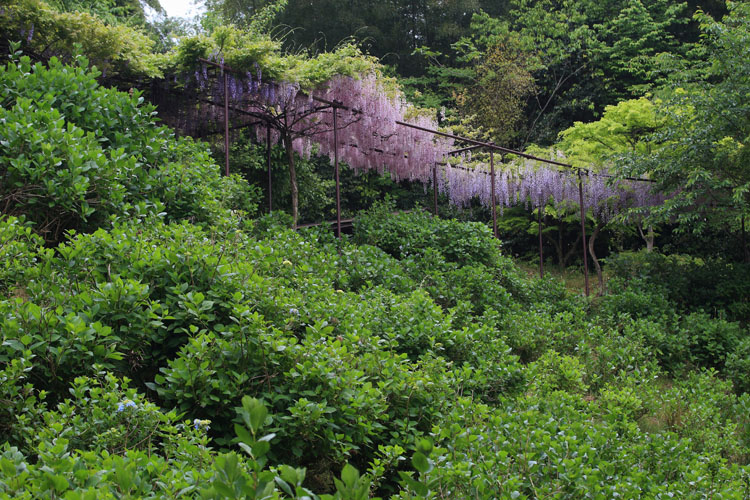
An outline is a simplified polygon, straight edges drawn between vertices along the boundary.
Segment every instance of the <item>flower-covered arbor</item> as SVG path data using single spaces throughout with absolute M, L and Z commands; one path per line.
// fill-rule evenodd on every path
M 250 127 L 261 144 L 283 144 L 287 156 L 292 194 L 292 214 L 295 226 L 298 218 L 298 187 L 296 177 L 295 154 L 307 158 L 314 153 L 329 156 L 335 165 L 338 215 L 338 162 L 343 159 L 353 170 L 388 172 L 394 180 L 419 181 L 444 194 L 456 205 L 465 205 L 475 198 L 493 211 L 493 227 L 496 208 L 522 204 L 540 207 L 551 201 L 557 205 L 569 201 L 581 205 L 584 256 L 586 252 L 584 212 L 587 207 L 601 221 L 609 221 L 616 214 L 625 210 L 662 203 L 664 197 L 651 191 L 651 183 L 638 179 L 617 179 L 606 172 L 595 172 L 565 163 L 561 157 L 547 159 L 439 131 L 435 114 L 409 105 L 394 81 L 383 77 L 376 64 L 359 67 L 357 73 L 335 75 L 305 89 L 301 83 L 264 78 L 259 66 L 253 71 L 238 71 L 215 57 L 211 59 L 200 58 L 198 67 L 185 79 L 183 95 L 192 99 L 192 104 L 173 107 L 176 111 L 166 121 L 189 135 L 223 132 L 228 156 L 231 131 Z M 445 161 L 457 143 L 463 143 L 489 150 L 490 163 L 473 161 L 470 153 L 464 152 L 459 163 Z M 495 151 L 522 160 L 505 164 L 496 173 L 494 162 Z

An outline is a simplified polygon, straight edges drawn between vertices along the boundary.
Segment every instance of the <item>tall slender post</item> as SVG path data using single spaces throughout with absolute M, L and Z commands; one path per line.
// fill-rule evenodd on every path
M 745 263 L 750 263 L 750 253 L 748 250 L 746 238 L 745 216 L 743 213 L 741 219 L 742 240 L 743 254 Z
M 434 212 L 434 216 L 437 217 L 438 215 L 438 198 L 437 175 L 437 162 L 434 162 L 433 167 L 433 190 Z
M 272 150 L 271 137 L 271 128 L 270 123 L 267 123 L 267 162 L 268 184 L 268 209 L 270 214 L 272 211 L 272 180 L 271 157 Z
M 337 117 L 337 108 L 334 104 L 333 109 L 333 122 L 334 144 L 334 158 L 335 178 L 336 200 L 336 211 L 337 233 L 337 237 L 341 239 L 341 216 L 340 193 L 339 168 L 338 149 Z
M 222 65 L 224 89 L 224 123 L 225 131 L 224 129 L 225 149 L 225 176 L 229 176 L 229 116 L 228 118 L 229 110 L 228 81 L 227 75 L 228 73 Z
M 491 178 L 491 199 L 492 207 L 493 229 L 493 234 L 496 239 L 498 237 L 497 226 L 496 205 L 495 182 L 494 154 L 494 149 L 490 149 L 490 154 Z
M 590 292 L 589 288 L 588 261 L 586 237 L 585 224 L 585 211 L 582 187 L 582 180 L 581 171 L 578 169 L 578 178 L 579 198 L 581 217 L 582 243 L 584 267 L 585 291 L 586 296 L 589 296 Z
M 544 277 L 543 260 L 543 249 L 542 226 L 542 212 L 544 208 L 544 201 L 543 196 L 540 200 L 540 203 L 538 211 L 538 229 L 539 251 L 539 267 L 540 279 Z

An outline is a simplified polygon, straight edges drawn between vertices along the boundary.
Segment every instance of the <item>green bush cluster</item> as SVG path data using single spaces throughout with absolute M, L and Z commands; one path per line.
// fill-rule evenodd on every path
M 706 260 L 685 255 L 666 255 L 656 252 L 623 252 L 607 258 L 607 267 L 616 281 L 641 290 L 660 290 L 677 308 L 692 311 L 702 310 L 713 315 L 725 314 L 729 319 L 747 323 L 750 319 L 750 265 L 736 262 L 728 262 L 718 259 Z
M 321 228 L 293 232 L 282 214 L 252 220 L 221 197 L 228 192 L 233 202 L 252 191 L 236 180 L 223 181 L 203 150 L 155 126 L 150 118 L 129 120 L 127 113 L 102 111 L 99 118 L 67 118 L 60 103 L 75 101 L 74 84 L 69 98 L 39 95 L 39 113 L 66 122 L 54 132 L 63 137 L 71 130 L 97 140 L 59 140 L 56 145 L 88 154 L 99 147 L 108 160 L 91 173 L 78 171 L 77 160 L 53 176 L 51 160 L 23 157 L 23 148 L 12 150 L 27 179 L 38 174 L 55 194 L 40 213 L 28 201 L 14 206 L 26 218 L 0 217 L 0 478 L 0 497 L 122 498 L 131 497 L 364 499 L 373 496 L 396 498 L 681 497 L 746 498 L 750 493 L 750 399 L 747 393 L 748 347 L 745 327 L 700 311 L 685 312 L 663 289 L 640 286 L 644 277 L 596 302 L 568 293 L 558 281 L 529 278 L 506 257 L 486 226 L 439 220 L 419 212 L 391 215 L 387 204 L 359 216 L 353 238 L 337 239 Z M 110 175 L 120 185 L 118 198 L 84 206 L 69 175 L 81 176 L 94 187 L 96 175 Z M 53 62 L 49 70 L 20 60 L 4 70 L 28 77 L 27 88 L 46 71 L 60 74 L 49 82 L 85 81 L 85 70 Z M 52 249 L 34 231 L 45 216 L 76 219 Z M 143 111 L 135 99 L 92 86 L 81 94 L 101 97 L 100 107 Z M 127 123 L 98 129 L 109 118 Z M 128 151 L 119 167 L 113 151 Z M 25 118 L 14 116 L 9 131 Z M 130 125 L 143 124 L 143 136 Z
M 434 249 L 447 261 L 461 264 L 474 263 L 493 265 L 500 257 L 499 245 L 496 240 L 488 237 L 492 234 L 487 226 L 479 223 L 461 223 L 455 220 L 446 220 L 433 217 L 425 212 L 407 212 L 391 215 L 395 207 L 389 201 L 377 205 L 367 212 L 359 215 L 355 221 L 354 241 L 360 244 L 370 244 L 378 247 L 396 258 L 402 258 L 423 252 L 428 249 Z
M 5 397 L 11 400 L 4 437 L 15 450 L 6 458 L 28 463 L 41 446 L 64 442 L 59 451 L 94 467 L 108 467 L 101 457 L 131 457 L 138 464 L 150 447 L 161 475 L 176 468 L 192 471 L 201 462 L 204 485 L 190 490 L 196 497 L 233 455 L 209 452 L 168 432 L 188 427 L 177 415 L 211 423 L 204 438 L 225 450 L 235 445 L 242 394 L 262 399 L 272 416 L 265 419 L 272 447 L 263 455 L 269 464 L 289 463 L 301 487 L 334 492 L 344 462 L 367 474 L 379 495 L 435 494 L 492 498 L 516 494 L 532 497 L 559 490 L 572 499 L 585 490 L 679 494 L 693 481 L 705 492 L 741 491 L 741 465 L 747 456 L 748 426 L 736 408 L 744 402 L 712 371 L 665 391 L 672 383 L 655 335 L 666 324 L 661 317 L 604 314 L 545 282 L 526 278 L 507 263 L 493 269 L 511 285 L 481 295 L 466 284 L 451 289 L 453 306 L 440 306 L 441 293 L 420 274 L 434 262 L 434 251 L 397 259 L 374 247 L 337 241 L 325 230 L 295 232 L 270 220 L 249 227 L 238 219 L 225 220 L 220 231 L 151 219 L 75 236 L 50 253 L 30 244 L 22 298 L 8 296 L 0 303 Z M 734 325 L 697 313 L 671 326 L 695 333 L 694 366 L 712 366 L 707 360 L 720 359 L 725 340 L 740 333 Z M 442 281 L 485 264 L 448 265 L 442 257 L 431 276 Z M 87 405 L 111 408 L 132 400 L 143 413 L 119 421 L 119 412 L 92 410 Z M 258 461 L 237 459 L 233 478 L 246 486 Z M 427 436 L 435 445 L 428 455 L 419 450 L 418 443 Z M 691 351 L 690 334 L 687 339 L 672 356 Z M 133 471 L 133 485 L 153 480 Z M 165 476 L 160 481 L 186 488 L 190 485 Z M 59 470 L 68 483 L 62 490 L 82 488 Z M 161 412 L 149 399 L 175 412 Z M 660 472 L 661 463 L 671 463 L 669 472 Z M 127 378 L 141 394 L 126 388 Z M 101 480 L 115 488 L 113 476 Z M 552 440 L 562 432 L 571 439 Z M 399 463 L 412 457 L 406 470 Z
M 644 343 L 652 349 L 663 368 L 670 372 L 679 373 L 692 367 L 713 368 L 732 379 L 738 392 L 746 392 L 748 387 L 746 380 L 749 375 L 747 360 L 748 318 L 744 311 L 747 300 L 747 272 L 750 268 L 743 264 L 704 260 L 682 255 L 664 255 L 652 252 L 625 252 L 608 258 L 608 263 L 613 274 L 609 295 L 603 298 L 598 307 L 599 314 L 612 318 L 622 316 L 635 319 Z
M 78 57 L 76 65 L 64 65 L 54 58 L 47 65 L 33 64 L 24 55 L 0 67 L 0 210 L 5 214 L 24 217 L 50 243 L 60 242 L 65 230 L 89 231 L 106 223 L 111 217 L 118 219 L 141 218 L 149 214 L 162 214 L 169 220 L 189 219 L 196 222 L 216 223 L 225 209 L 239 209 L 253 215 L 259 200 L 259 191 L 242 182 L 236 177 L 222 178 L 207 149 L 188 139 L 176 140 L 170 130 L 157 124 L 153 107 L 145 104 L 137 91 L 130 94 L 100 87 L 96 79 L 99 73 L 88 69 L 86 58 Z

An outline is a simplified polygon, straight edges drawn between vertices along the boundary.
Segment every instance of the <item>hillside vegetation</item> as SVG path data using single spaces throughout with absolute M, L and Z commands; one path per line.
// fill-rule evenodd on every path
M 714 309 L 703 311 L 690 297 L 690 284 L 668 271 L 701 264 L 693 260 L 666 262 L 640 254 L 621 260 L 609 295 L 593 301 L 568 293 L 559 281 L 530 279 L 508 258 L 485 225 L 438 219 L 421 212 L 393 215 L 387 202 L 357 217 L 353 236 L 339 241 L 323 230 L 290 231 L 282 214 L 252 219 L 259 193 L 238 178 L 222 178 L 205 148 L 158 125 L 152 109 L 133 95 L 99 87 L 84 60 L 73 66 L 53 60 L 46 66 L 17 57 L 0 70 L 0 197 L 4 211 L 0 219 L 0 493 L 4 498 L 369 498 L 747 498 L 750 493 L 750 340 L 743 324 L 747 309 L 741 265 L 711 284 L 718 290 Z

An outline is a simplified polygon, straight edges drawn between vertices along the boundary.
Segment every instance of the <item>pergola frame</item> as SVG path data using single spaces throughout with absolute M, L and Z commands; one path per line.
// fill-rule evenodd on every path
M 469 144 L 465 147 L 448 152 L 447 156 L 477 149 L 486 149 L 490 152 L 491 206 L 494 238 L 498 238 L 496 205 L 494 153 L 508 154 L 556 166 L 575 170 L 578 177 L 578 185 L 584 266 L 585 294 L 590 295 L 588 264 L 588 253 L 585 223 L 585 207 L 583 195 L 583 171 L 591 172 L 589 169 L 558 161 L 539 157 L 497 145 L 491 142 L 486 142 L 412 124 L 395 119 L 395 124 Z M 225 164 L 224 175 L 229 175 L 229 113 L 233 112 L 254 117 L 257 121 L 230 128 L 243 128 L 265 123 L 267 130 L 266 141 L 267 145 L 268 201 L 269 212 L 272 212 L 271 138 L 272 119 L 265 113 L 254 113 L 229 105 L 229 101 L 226 72 L 237 72 L 227 65 L 201 58 L 200 62 L 221 69 L 224 89 L 224 128 Z M 338 101 L 334 101 L 311 95 L 311 99 L 323 105 L 306 111 L 297 121 L 328 109 L 332 110 L 334 143 L 334 169 L 336 200 L 336 237 L 341 239 L 341 214 L 338 129 L 338 109 L 343 109 L 355 114 L 366 114 L 362 111 L 348 106 Z M 540 278 L 544 277 L 542 226 L 542 209 L 543 201 L 540 200 L 538 219 L 539 257 L 539 268 Z M 432 168 L 434 215 L 438 215 L 437 161 Z M 621 179 L 644 182 L 656 182 L 649 179 L 625 177 Z M 199 101 L 215 106 L 222 106 L 209 99 L 198 98 Z M 605 177 L 615 177 L 607 174 L 593 173 Z M 385 153 L 381 150 L 371 148 L 374 152 Z M 357 145 L 346 145 L 352 147 Z

